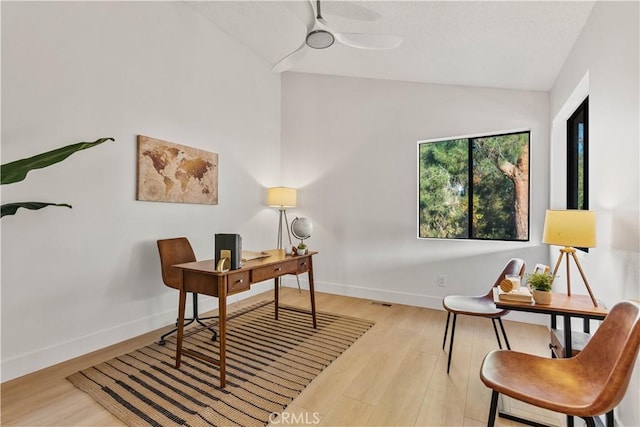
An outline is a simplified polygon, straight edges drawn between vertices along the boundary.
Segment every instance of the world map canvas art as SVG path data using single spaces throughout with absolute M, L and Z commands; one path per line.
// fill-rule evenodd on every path
M 218 204 L 218 154 L 141 135 L 138 135 L 138 169 L 137 200 L 202 204 Z

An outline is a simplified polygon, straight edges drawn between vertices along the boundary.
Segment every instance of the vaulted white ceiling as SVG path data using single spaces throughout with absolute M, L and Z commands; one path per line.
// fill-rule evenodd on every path
M 407 81 L 534 90 L 549 90 L 594 6 L 594 1 L 346 1 L 322 1 L 322 16 L 338 31 L 399 35 L 404 38 L 403 44 L 392 50 L 362 50 L 336 44 L 325 50 L 311 50 L 291 71 Z M 187 3 L 212 22 L 272 65 L 297 48 L 305 39 L 306 31 L 303 19 L 289 1 L 237 1 L 200 1 Z

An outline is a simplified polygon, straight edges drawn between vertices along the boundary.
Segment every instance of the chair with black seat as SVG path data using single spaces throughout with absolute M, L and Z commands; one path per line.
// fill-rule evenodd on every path
M 613 419 L 612 412 L 625 395 L 640 347 L 640 301 L 622 301 L 614 306 L 581 352 L 571 358 L 555 359 L 511 351 L 495 350 L 486 355 L 482 364 L 480 374 L 481 379 L 486 386 L 492 389 L 492 394 L 488 426 L 494 426 L 499 393 L 538 407 L 572 416 L 582 417 L 589 426 L 595 426 L 594 417 L 604 414 L 611 414 L 610 419 Z
M 186 237 L 157 240 L 157 244 L 160 256 L 162 277 L 164 284 L 169 287 L 179 290 L 182 282 L 182 275 L 181 270 L 173 267 L 173 265 L 196 261 L 195 253 Z M 204 317 L 199 317 L 198 312 L 198 297 L 197 293 L 193 293 L 193 314 L 192 318 L 185 319 L 184 327 L 194 322 L 210 329 L 213 333 L 212 341 L 217 340 L 217 332 L 208 325 L 203 322 L 205 320 L 216 319 L 218 316 Z M 166 343 L 165 338 L 177 331 L 177 327 L 172 330 L 162 335 L 159 341 L 160 346 Z
M 457 314 L 472 316 L 482 317 L 491 319 L 499 348 L 502 349 L 501 341 L 496 324 L 498 320 L 507 349 L 511 349 L 501 318 L 510 312 L 507 310 L 497 309 L 494 303 L 493 294 L 493 288 L 497 287 L 504 278 L 508 275 L 514 275 L 523 276 L 525 269 L 525 261 L 518 258 L 513 258 L 508 262 L 487 294 L 479 296 L 468 296 L 456 295 L 446 296 L 443 300 L 443 307 L 448 311 L 442 348 L 444 350 L 448 332 L 451 314 L 453 313 L 453 320 L 452 324 L 447 367 L 447 374 L 450 370 Z

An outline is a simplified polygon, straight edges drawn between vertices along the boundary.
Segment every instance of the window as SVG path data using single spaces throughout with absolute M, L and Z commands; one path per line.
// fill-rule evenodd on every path
M 589 185 L 588 174 L 588 96 L 574 112 L 567 121 L 567 209 L 589 210 L 588 189 Z M 588 252 L 588 248 L 576 248 L 583 251 Z
M 587 210 L 589 206 L 588 199 L 588 101 L 588 96 L 567 121 L 567 209 L 576 209 Z
M 419 142 L 418 149 L 419 162 L 418 193 L 418 237 L 427 238 L 529 241 L 529 149 L 530 131 Z

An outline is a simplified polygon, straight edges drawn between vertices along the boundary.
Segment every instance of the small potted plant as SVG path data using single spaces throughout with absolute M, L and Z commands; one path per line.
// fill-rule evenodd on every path
M 551 291 L 552 287 L 553 278 L 552 274 L 536 272 L 528 275 L 527 278 L 527 283 L 532 292 L 533 300 L 538 304 L 550 304 L 552 295 Z
M 302 241 L 298 244 L 296 253 L 299 255 L 305 255 L 307 250 L 307 248 L 306 244 Z

